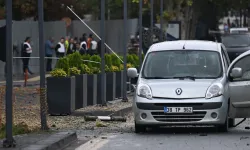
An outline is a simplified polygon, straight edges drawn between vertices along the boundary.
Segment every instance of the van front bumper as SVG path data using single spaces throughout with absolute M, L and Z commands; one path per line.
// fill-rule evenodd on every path
M 174 100 L 168 99 L 159 99 L 155 98 L 150 100 L 136 96 L 134 98 L 133 107 L 134 117 L 136 124 L 145 125 L 220 125 L 225 123 L 227 117 L 228 107 L 228 101 L 222 96 L 209 99 L 202 98 L 196 99 L 186 99 L 182 100 L 178 99 L 179 100 L 173 99 Z M 173 113 L 175 114 L 164 113 L 164 107 L 193 107 L 193 113 Z

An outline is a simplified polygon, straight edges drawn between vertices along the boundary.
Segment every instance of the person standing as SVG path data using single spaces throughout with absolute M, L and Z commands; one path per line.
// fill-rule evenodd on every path
M 22 45 L 22 57 L 26 57 L 22 59 L 23 61 L 23 72 L 25 75 L 26 71 L 27 70 L 29 74 L 33 74 L 33 73 L 29 68 L 29 62 L 30 58 L 29 58 L 31 55 L 32 51 L 31 44 L 30 46 L 31 39 L 30 37 L 26 37 L 26 38 L 23 44 Z
M 98 53 L 101 57 L 101 40 L 99 40 L 97 44 L 97 55 Z M 106 46 L 104 44 L 104 52 L 106 55 L 107 51 Z
M 57 57 L 60 58 L 65 56 L 66 50 L 64 44 L 65 39 L 62 37 L 58 43 L 55 48 L 56 54 Z
M 67 54 L 67 50 L 69 49 L 69 37 L 67 36 L 66 35 L 64 44 L 66 52 Z
M 50 37 L 49 40 L 46 41 L 45 46 L 45 53 L 47 58 L 48 56 L 47 60 L 46 71 L 52 71 L 52 58 L 51 58 L 53 54 L 54 44 L 53 46 L 54 40 L 54 38 L 52 37 Z
M 67 51 L 67 55 L 72 54 L 76 51 L 76 46 L 74 42 L 74 40 L 72 37 L 69 42 L 69 45 Z
M 90 55 L 94 55 L 97 54 L 97 43 L 94 39 L 93 37 L 92 39 L 89 51 L 90 53 Z
M 87 40 L 87 49 L 91 49 L 91 44 L 93 37 L 93 35 L 91 34 L 89 34 L 89 38 Z
M 81 38 L 80 48 L 80 52 L 79 50 L 80 54 L 84 55 L 82 54 L 86 54 L 87 50 L 87 43 L 85 38 Z

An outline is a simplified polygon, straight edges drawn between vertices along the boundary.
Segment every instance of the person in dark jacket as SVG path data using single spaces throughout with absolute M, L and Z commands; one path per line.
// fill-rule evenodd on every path
M 49 40 L 46 41 L 45 46 L 45 53 L 47 58 L 48 56 L 47 61 L 46 71 L 50 72 L 48 71 L 52 71 L 52 58 L 51 58 L 53 54 L 54 48 L 54 38 L 52 37 L 50 37 Z
M 101 54 L 101 40 L 99 40 L 97 44 L 97 52 L 100 56 Z M 106 46 L 104 44 L 104 53 L 107 53 Z
M 76 43 L 75 45 L 74 40 L 72 37 L 69 42 L 68 50 L 67 51 L 67 55 L 72 54 L 76 51 Z
M 26 68 L 29 74 L 33 74 L 33 73 L 29 68 L 29 62 L 30 58 L 29 57 L 31 56 L 32 50 L 30 43 L 31 42 L 31 38 L 29 37 L 28 36 L 25 40 L 25 41 L 22 46 L 22 57 L 26 57 L 22 59 L 23 61 L 23 71 L 24 75 L 26 71 Z
M 1 28 L 0 26 L 0 47 L 1 45 L 0 54 L 0 59 L 2 62 L 6 62 L 6 26 L 2 26 Z M 5 76 L 7 72 L 6 63 L 5 64 L 4 70 Z

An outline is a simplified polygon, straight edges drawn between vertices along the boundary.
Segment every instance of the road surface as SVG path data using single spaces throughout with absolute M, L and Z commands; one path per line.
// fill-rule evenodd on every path
M 162 128 L 154 130 L 150 130 L 146 133 L 140 134 L 135 134 L 133 131 L 133 122 L 131 118 L 127 123 L 122 123 L 118 124 L 120 130 L 113 129 L 109 129 L 100 131 L 96 130 L 88 131 L 78 131 L 78 136 L 81 142 L 81 137 L 86 137 L 86 135 L 90 135 L 91 139 L 87 142 L 80 143 L 76 146 L 71 146 L 64 150 L 74 149 L 79 150 L 250 150 L 250 130 L 244 128 L 250 126 L 250 120 L 248 120 L 239 126 L 230 130 L 228 133 L 219 133 L 213 128 Z

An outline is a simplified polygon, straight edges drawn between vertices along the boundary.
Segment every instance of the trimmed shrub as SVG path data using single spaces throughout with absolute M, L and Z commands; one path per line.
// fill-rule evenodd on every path
M 78 52 L 76 52 L 67 56 L 69 60 L 69 66 L 70 68 L 75 67 L 79 68 L 82 63 L 83 63 L 81 54 Z
M 62 57 L 64 58 L 61 58 L 57 61 L 56 66 L 57 69 L 63 69 L 67 75 L 68 73 L 68 71 L 70 67 L 69 64 L 69 59 L 66 57 Z
M 69 68 L 69 76 L 71 76 L 80 75 L 81 71 L 77 68 L 75 67 L 71 67 L 73 68 Z
M 58 69 L 55 69 L 52 71 L 50 73 L 52 77 L 67 77 L 67 73 L 62 69 L 56 68 Z

